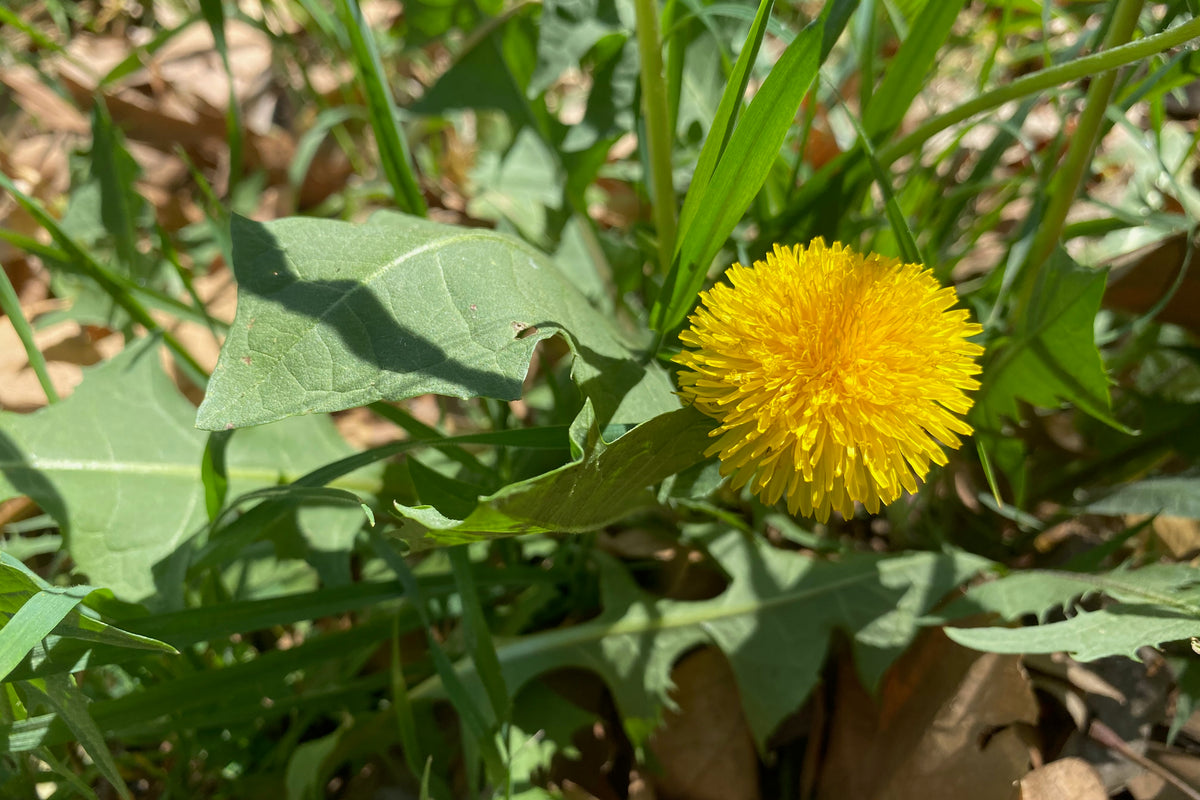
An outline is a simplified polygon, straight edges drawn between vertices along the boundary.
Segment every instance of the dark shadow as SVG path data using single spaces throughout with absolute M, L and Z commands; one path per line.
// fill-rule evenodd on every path
M 395 306 L 399 301 L 386 295 L 406 292 L 405 286 L 392 283 L 384 293 L 356 278 L 318 280 L 301 278 L 280 241 L 266 228 L 235 217 L 234 227 L 255 226 L 235 238 L 235 261 L 239 292 L 253 297 L 253 302 L 273 304 L 290 313 L 308 317 L 336 337 L 341 347 L 369 371 L 379 373 L 370 385 L 379 384 L 381 395 L 394 394 L 402 389 L 389 390 L 390 376 L 422 375 L 421 385 L 434 384 L 434 393 L 461 396 L 465 393 L 511 401 L 522 397 L 522 376 L 506 377 L 451 356 L 422 330 L 448 323 L 431 317 L 399 319 Z M 582 391 L 592 398 L 600 427 L 606 426 L 625 395 L 642 381 L 645 370 L 632 358 L 608 357 L 573 341 L 579 355 L 598 373 L 582 383 Z M 566 333 L 566 327 L 552 319 L 514 319 L 498 320 L 509 343 L 492 351 L 500 364 L 512 371 L 518 357 L 526 368 L 535 343 L 552 330 Z M 252 317 L 244 320 L 247 348 L 274 355 L 292 345 L 290 332 L 285 338 Z M 350 394 L 361 388 L 361 368 L 330 363 L 330 391 Z M 520 346 L 516 341 L 528 338 L 536 340 Z M 456 309 L 469 320 L 470 310 Z M 516 346 L 515 352 L 507 353 L 508 346 Z M 456 318 L 450 325 L 463 324 Z M 251 351 L 243 360 L 254 358 Z M 480 297 L 481 306 L 488 298 Z
M 57 522 L 65 535 L 69 535 L 70 527 L 70 520 L 65 502 L 52 482 L 45 474 L 31 465 L 25 455 L 13 440 L 0 430 L 0 472 L 18 493 L 26 495 Z

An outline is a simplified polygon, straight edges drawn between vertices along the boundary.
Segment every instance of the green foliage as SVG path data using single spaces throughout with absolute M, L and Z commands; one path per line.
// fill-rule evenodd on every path
M 605 424 L 638 422 L 677 406 L 663 372 L 654 364 L 642 368 L 634 359 L 633 344 L 566 281 L 552 261 L 516 239 L 481 230 L 465 230 L 380 211 L 367 226 L 300 218 L 262 224 L 237 219 L 234 224 L 235 272 L 239 282 L 239 311 L 196 421 L 203 429 L 216 430 L 258 424 L 297 414 L 341 410 L 383 399 L 394 400 L 432 393 L 461 397 L 518 398 L 533 350 L 540 341 L 559 333 L 566 335 L 577 359 L 572 376 Z
M 1065 650 L 1084 662 L 1116 654 L 1136 658 L 1139 648 L 1200 636 L 1200 577 L 1195 568 L 1182 564 L 1163 564 L 1102 574 L 1066 573 L 1032 569 L 972 588 L 963 599 L 945 612 L 991 611 L 1010 621 L 1024 614 L 1044 615 L 1053 609 L 1067 609 L 1082 595 L 1101 592 L 1116 601 L 1095 610 L 1079 610 L 1067 619 L 1023 628 L 947 628 L 947 634 L 958 643 L 978 649 L 1006 653 L 1047 653 Z
M 166 25 L 147 8 L 135 48 L 98 79 L 65 195 L 52 197 L 3 155 L 0 185 L 16 211 L 0 236 L 68 307 L 40 316 L 22 301 L 20 272 L 0 279 L 0 302 L 50 405 L 29 414 L 0 409 L 0 501 L 28 497 L 31 517 L 5 516 L 0 567 L 0 795 L 27 796 L 52 777 L 59 796 L 129 795 L 134 774 L 162 796 L 351 796 L 367 774 L 413 796 L 559 797 L 547 782 L 581 753 L 575 735 L 613 707 L 624 733 L 605 745 L 653 781 L 653 734 L 674 706 L 672 669 L 689 650 L 712 645 L 728 660 L 764 772 L 794 783 L 787 719 L 805 706 L 840 638 L 871 690 L 924 626 L 943 625 L 954 642 L 990 652 L 1125 656 L 1200 635 L 1200 578 L 1139 514 L 1200 518 L 1195 492 L 1200 362 L 1194 319 L 1174 313 L 1173 293 L 1186 303 L 1197 207 L 1195 132 L 1168 119 L 1177 91 L 1194 78 L 1195 2 L 1140 15 L 1122 0 L 1096 28 L 1096 4 L 828 0 L 811 19 L 789 4 L 592 0 L 407 2 L 389 27 L 369 23 L 357 1 L 287 0 L 261 12 L 204 0 Z M 983 370 L 970 419 L 976 439 L 920 492 L 877 515 L 808 526 L 723 487 L 707 417 L 680 404 L 668 365 L 698 292 L 727 265 L 815 235 L 929 265 L 985 326 Z M 179 35 L 203 28 L 226 74 L 238 73 L 233 25 L 250 27 L 272 50 L 271 111 L 230 89 L 214 138 L 166 145 L 190 184 L 166 194 L 198 197 L 178 230 L 139 183 L 154 180 L 141 155 L 154 126 L 132 122 L 124 82 Z M 88 6 L 46 2 L 27 12 L 0 11 L 0 70 L 29 65 L 59 99 L 70 95 L 47 59 L 94 24 Z M 88 326 L 79 338 L 124 337 L 123 351 L 84 371 L 69 397 L 58 401 L 52 352 L 38 350 L 40 329 L 69 318 Z M 228 331 L 204 309 L 201 287 L 221 259 L 237 281 L 237 316 Z M 1072 554 L 1043 553 L 1033 537 L 1061 521 L 1087 528 L 1091 514 L 1124 519 L 1074 541 Z M 1139 245 L 1159 246 L 1171 273 L 1125 290 L 1124 255 Z M 225 341 L 210 378 L 183 324 Z M 1200 704 L 1195 660 L 1180 668 L 1178 715 Z M 353 176 L 313 202 L 298 199 L 342 159 Z M 266 118 L 295 137 L 290 159 L 273 159 L 261 126 Z M 590 703 L 564 675 L 589 670 L 612 698 Z M 985 569 L 1005 575 L 944 599 Z M 1046 134 L 1029 129 L 1037 115 L 1062 123 Z M 335 77 L 336 87 L 317 86 L 318 60 Z M 179 388 L 205 390 L 198 411 Z M 952 627 L 984 613 L 992 627 Z
M 689 407 L 659 416 L 630 430 L 612 443 L 605 442 L 588 405 L 580 420 L 588 429 L 590 445 L 581 459 L 551 472 L 507 486 L 495 494 L 479 498 L 479 503 L 464 520 L 450 519 L 431 506 L 411 508 L 397 504 L 397 511 L 425 528 L 424 539 L 409 540 L 416 547 L 423 543 L 458 544 L 489 538 L 551 531 L 582 532 L 597 530 L 656 504 L 651 488 L 670 476 L 682 472 L 703 459 L 704 435 L 712 428 L 711 420 Z
M 605 569 L 601 574 L 605 612 L 592 621 L 498 645 L 497 655 L 510 691 L 545 671 L 571 666 L 599 670 L 621 709 L 628 736 L 641 743 L 653 732 L 664 706 L 670 706 L 671 668 L 678 657 L 696 646 L 711 644 L 724 650 L 736 674 L 745 712 L 760 748 L 783 718 L 795 710 L 815 685 L 831 634 L 837 629 L 851 634 L 860 673 L 867 685 L 874 685 L 919 629 L 919 619 L 940 596 L 985 566 L 987 561 L 965 554 L 917 553 L 892 557 L 856 556 L 842 563 L 825 562 L 800 554 L 781 551 L 736 532 L 707 536 L 709 553 L 730 578 L 730 585 L 716 598 L 695 602 L 650 599 L 618 569 Z M 437 678 L 413 690 L 414 699 L 439 695 L 443 690 Z M 475 680 L 472 665 L 463 663 L 459 670 L 465 679 Z

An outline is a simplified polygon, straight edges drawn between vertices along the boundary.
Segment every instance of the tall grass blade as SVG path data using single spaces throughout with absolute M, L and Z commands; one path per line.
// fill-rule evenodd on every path
M 356 0 L 338 0 L 338 10 L 350 39 L 353 61 L 367 101 L 369 115 L 379 151 L 383 170 L 393 190 L 394 199 L 400 210 L 425 217 L 427 208 L 413 171 L 411 159 L 404 135 L 400 128 L 395 104 L 388 85 L 373 35 Z
M 24 348 L 29 362 L 35 373 L 49 403 L 56 403 L 59 398 L 50 378 L 44 357 L 35 342 L 32 329 L 20 305 L 19 298 L 5 270 L 0 270 L 0 310 L 8 317 Z
M 937 54 L 949 34 L 954 22 L 963 6 L 962 0 L 940 0 L 926 5 L 912 25 L 910 33 L 893 59 L 889 61 L 883 80 L 872 95 L 871 100 L 864 113 L 862 123 L 870 138 L 875 138 L 893 129 L 901 120 L 910 107 L 936 60 Z
M 824 26 L 819 18 L 807 26 L 786 49 L 757 93 L 717 159 L 710 182 L 699 191 L 693 202 L 695 209 L 680 232 L 674 266 L 651 316 L 651 326 L 661 332 L 667 332 L 682 321 L 704 281 L 708 266 L 761 188 L 774 163 L 799 106 L 817 73 Z M 688 190 L 689 202 L 694 190 Z

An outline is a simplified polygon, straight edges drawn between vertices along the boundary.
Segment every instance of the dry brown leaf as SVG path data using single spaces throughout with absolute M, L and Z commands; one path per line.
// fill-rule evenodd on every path
M 1065 758 L 1044 765 L 1032 771 L 1020 780 L 1017 797 L 1021 800 L 1107 800 L 1109 795 L 1095 770 L 1087 762 L 1077 758 Z
M 1016 656 L 977 653 L 953 644 L 940 630 L 924 633 L 888 672 L 876 703 L 859 683 L 848 659 L 840 660 L 827 755 L 817 794 L 823 800 L 961 800 L 1010 800 L 1013 783 L 1028 772 L 1031 752 L 1021 728 L 1036 722 L 1039 710 L 1029 682 Z
M 77 322 L 67 320 L 35 331 L 34 342 L 45 358 L 51 382 L 61 399 L 69 396 L 82 379 L 82 367 L 92 365 L 113 356 L 122 346 L 122 337 L 82 328 Z M 46 406 L 47 400 L 40 382 L 29 363 L 25 349 L 9 318 L 0 319 L 0 409 L 19 412 L 28 412 Z M 59 301 L 47 300 L 22 307 L 27 319 L 34 319 L 37 315 L 62 306 Z
M 1158 243 L 1138 250 L 1119 259 L 1111 272 L 1102 303 L 1103 307 L 1138 314 L 1146 313 L 1165 297 L 1177 280 L 1187 260 L 1188 250 L 1186 234 L 1177 234 Z M 1195 334 L 1200 334 L 1200 271 L 1194 254 L 1177 290 L 1156 317 L 1159 321 L 1177 324 Z
M 1200 521 L 1188 518 L 1169 516 L 1160 516 L 1155 518 L 1151 525 L 1154 534 L 1175 559 L 1183 560 L 1200 551 Z
M 662 769 L 662 775 L 647 776 L 653 783 L 657 796 L 665 800 L 752 800 L 759 796 L 758 761 L 752 735 L 743 713 L 735 679 L 725 656 L 716 649 L 706 648 L 686 656 L 671 673 L 677 688 L 671 694 L 679 706 L 678 712 L 666 712 L 664 725 L 652 737 L 650 747 Z
M 1136 800 L 1192 800 L 1179 788 L 1173 785 L 1162 776 L 1148 770 L 1127 782 L 1127 788 Z M 1188 753 L 1152 750 L 1147 754 L 1151 759 L 1189 786 L 1200 789 L 1200 757 Z

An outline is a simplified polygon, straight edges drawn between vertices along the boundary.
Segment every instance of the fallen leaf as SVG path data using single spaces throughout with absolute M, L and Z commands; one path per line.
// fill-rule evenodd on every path
M 713 648 L 705 648 L 686 656 L 671 673 L 677 689 L 671 693 L 679 708 L 666 713 L 663 726 L 651 738 L 650 747 L 662 769 L 662 774 L 647 776 L 653 782 L 656 796 L 665 800 L 752 800 L 759 797 L 758 761 L 752 735 L 743 713 L 739 695 L 731 668 L 723 653 Z
M 817 789 L 821 800 L 961 800 L 1011 800 L 1012 784 L 1028 772 L 1031 752 L 1020 727 L 1037 722 L 1039 710 L 1029 681 L 1016 656 L 976 653 L 951 643 L 940 630 L 925 633 L 886 674 L 877 701 L 869 696 L 846 659 L 839 663 L 826 761 Z
M 1065 758 L 1044 765 L 1032 771 L 1019 781 L 1018 800 L 1107 800 L 1109 795 L 1098 775 L 1091 765 L 1079 758 Z
M 1186 234 L 1177 234 L 1119 259 L 1112 269 L 1102 303 L 1102 307 L 1143 315 L 1166 297 L 1178 280 L 1179 285 L 1170 299 L 1157 315 L 1158 321 L 1176 324 L 1195 334 L 1200 334 L 1200 317 L 1194 311 L 1200 304 L 1200 264 L 1195 256 L 1195 246 L 1189 264 Z M 1186 267 L 1187 271 L 1180 279 L 1180 272 Z

